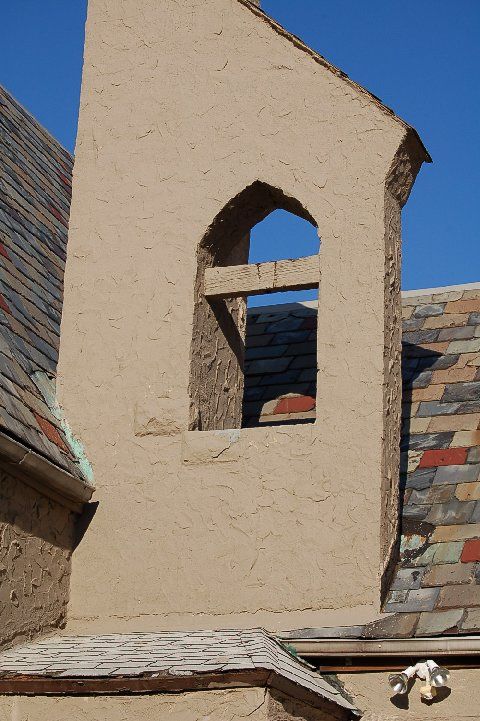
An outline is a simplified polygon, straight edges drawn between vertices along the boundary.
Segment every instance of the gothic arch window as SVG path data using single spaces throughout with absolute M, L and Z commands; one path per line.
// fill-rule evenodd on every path
M 279 291 L 318 290 L 319 278 L 318 245 L 311 255 L 298 257 L 298 247 L 294 252 L 297 257 L 275 257 L 266 262 L 249 263 L 250 238 L 252 229 L 276 211 L 283 210 L 306 222 L 316 230 L 317 223 L 297 200 L 287 196 L 280 190 L 257 180 L 237 196 L 221 211 L 207 231 L 198 249 L 198 266 L 195 287 L 194 321 L 191 354 L 190 395 L 190 429 L 207 430 L 238 428 L 242 425 L 242 419 L 252 426 L 252 418 L 248 386 L 244 400 L 245 370 L 251 376 L 255 376 L 259 364 L 251 366 L 251 356 L 259 353 L 247 347 L 247 361 L 245 364 L 245 343 L 247 323 L 247 298 L 267 294 L 272 298 Z M 301 313 L 293 324 L 297 327 L 312 325 Z M 270 383 L 264 373 L 257 382 L 265 387 Z M 290 365 L 286 358 L 280 363 L 272 363 L 272 367 Z M 261 391 L 266 399 L 272 391 Z M 281 346 L 271 353 L 283 352 Z M 251 318 L 256 314 L 252 307 Z M 290 248 L 296 247 L 293 241 Z

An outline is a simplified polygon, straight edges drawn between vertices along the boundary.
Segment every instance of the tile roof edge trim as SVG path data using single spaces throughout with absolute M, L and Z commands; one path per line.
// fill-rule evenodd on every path
M 480 281 L 470 283 L 446 286 L 441 286 L 429 288 L 402 290 L 401 293 L 402 298 L 419 297 L 426 295 L 439 294 L 459 291 L 463 291 L 480 289 Z M 256 306 L 248 307 L 246 312 L 249 314 L 261 313 L 288 312 L 294 310 L 300 306 L 307 308 L 318 308 L 318 303 L 317 299 L 312 301 L 299 301 L 291 303 Z
M 338 700 L 322 694 L 320 690 L 315 691 L 284 677 L 280 672 L 258 667 L 254 669 L 240 669 L 223 672 L 219 671 L 195 673 L 183 676 L 154 675 L 141 677 L 126 674 L 118 677 L 95 677 L 41 676 L 37 674 L 16 676 L 12 675 L 0 678 L 0 694 L 11 695 L 91 694 L 98 695 L 169 693 L 189 692 L 251 687 L 273 688 L 318 708 L 334 706 L 339 713 L 343 712 L 343 718 L 348 719 L 358 718 L 361 714 L 356 707 L 340 695 Z
M 275 32 L 288 40 L 297 48 L 309 55 L 314 61 L 323 66 L 333 74 L 341 78 L 359 93 L 368 96 L 369 100 L 374 104 L 386 115 L 412 133 L 415 139 L 423 151 L 425 162 L 431 163 L 432 159 L 422 140 L 417 130 L 398 115 L 389 107 L 383 103 L 380 99 L 367 89 L 352 79 L 343 71 L 331 63 L 319 53 L 306 44 L 303 40 L 291 33 L 259 7 L 248 0 L 236 0 L 242 5 L 247 8 L 254 14 L 265 21 Z
M 463 291 L 480 289 L 480 281 L 476 282 L 446 286 L 442 286 L 429 288 L 406 290 L 408 291 L 402 290 L 401 293 L 402 297 L 415 297 L 425 295 L 437 294 L 458 291 Z
M 435 637 L 384 639 L 349 639 L 327 638 L 316 639 L 308 638 L 288 638 L 288 644 L 292 646 L 301 657 L 349 656 L 360 656 L 364 657 L 381 656 L 416 656 L 421 657 L 438 654 L 450 656 L 480 656 L 480 636 L 440 636 Z
M 0 460 L 5 460 L 10 467 L 5 470 L 22 474 L 28 484 L 30 475 L 39 490 L 43 488 L 53 494 L 60 501 L 64 500 L 69 507 L 74 506 L 72 510 L 80 510 L 84 503 L 90 500 L 95 490 L 93 486 L 80 479 L 75 477 L 62 468 L 53 464 L 47 459 L 36 453 L 23 444 L 0 432 Z

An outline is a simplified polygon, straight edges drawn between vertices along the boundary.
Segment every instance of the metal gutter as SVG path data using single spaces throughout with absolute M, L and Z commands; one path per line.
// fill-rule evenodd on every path
M 36 453 L 21 443 L 0 432 L 0 459 L 6 461 L 14 475 L 20 475 L 26 483 L 32 485 L 40 491 L 46 491 L 48 496 L 53 494 L 60 501 L 65 500 L 69 506 L 74 506 L 74 510 L 80 510 L 82 505 L 91 499 L 95 488 L 86 481 L 74 476 L 64 469 L 52 463 L 44 457 Z
M 444 636 L 440 637 L 411 638 L 399 639 L 339 639 L 335 638 L 309 639 L 288 639 L 288 645 L 293 647 L 299 656 L 312 658 L 341 656 L 352 657 L 376 657 L 415 656 L 422 657 L 434 655 L 465 656 L 480 656 L 480 636 Z

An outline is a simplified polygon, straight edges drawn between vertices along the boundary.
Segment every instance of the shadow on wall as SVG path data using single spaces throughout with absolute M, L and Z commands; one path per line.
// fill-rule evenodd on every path
M 75 518 L 75 514 L 64 506 L 43 495 L 19 479 L 10 474 L 7 469 L 0 469 L 0 527 L 11 528 L 16 535 L 27 539 L 31 537 L 38 539 L 50 545 L 68 551 L 72 551 Z
M 415 519 L 410 519 L 404 516 L 404 509 L 405 495 L 407 490 L 408 458 L 407 453 L 413 451 L 421 451 L 429 449 L 430 438 L 428 434 L 411 434 L 411 419 L 416 414 L 412 412 L 414 403 L 413 398 L 413 390 L 425 388 L 430 384 L 432 371 L 447 367 L 445 357 L 439 353 L 413 344 L 403 343 L 402 348 L 402 416 L 401 445 L 402 459 L 400 473 L 400 504 L 401 532 L 411 531 L 409 526 L 416 523 Z M 438 449 L 438 433 L 433 440 L 436 449 Z
M 28 640 L 39 634 L 59 627 L 64 623 L 69 593 L 70 563 L 73 541 L 75 514 L 60 504 L 44 496 L 3 469 L 0 473 L 0 647 L 16 640 Z

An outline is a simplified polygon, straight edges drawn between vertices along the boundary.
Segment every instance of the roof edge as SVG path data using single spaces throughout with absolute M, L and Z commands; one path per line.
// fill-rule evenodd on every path
M 33 451 L 23 444 L 0 432 L 0 460 L 6 461 L 14 475 L 21 475 L 23 480 L 30 485 L 34 485 L 40 492 L 45 491 L 47 495 L 54 496 L 56 500 L 63 502 L 74 510 L 80 511 L 83 504 L 90 500 L 95 490 L 93 486 L 82 480 L 73 476 L 67 471 L 54 464 L 44 457 Z
M 401 298 L 419 298 L 423 296 L 438 295 L 448 293 L 461 292 L 471 290 L 480 290 L 480 281 L 477 282 L 428 288 L 405 290 L 401 291 Z M 318 308 L 318 299 L 311 301 L 301 301 L 258 306 L 252 306 L 247 308 L 247 314 L 268 313 L 278 313 L 289 312 L 303 307 L 309 309 L 314 309 Z
M 311 301 L 301 301 L 281 304 L 274 304 L 262 306 L 252 306 L 247 308 L 247 314 L 256 314 L 288 312 L 301 309 L 299 308 L 312 309 L 318 309 L 318 300 Z
M 25 116 L 36 126 L 38 130 L 56 145 L 61 152 L 73 161 L 73 153 L 67 149 L 53 133 L 45 127 L 27 107 L 21 103 L 15 95 L 4 85 L 0 83 L 0 88 L 3 92 L 16 107 L 17 111 Z
M 11 675 L 0 678 L 0 694 L 9 695 L 55 695 L 59 694 L 78 695 L 109 695 L 126 694 L 179 693 L 251 687 L 267 688 L 278 691 L 317 708 L 334 707 L 337 714 L 342 713 L 344 719 L 356 719 L 362 714 L 341 695 L 338 701 L 306 688 L 285 678 L 281 673 L 264 668 L 257 668 L 223 672 L 219 671 L 194 673 L 184 676 L 162 675 L 140 676 L 126 675 L 117 677 L 85 676 L 80 677 L 58 676 L 41 676 L 37 673 L 30 675 Z
M 406 298 L 411 297 L 416 297 L 426 295 L 438 294 L 459 291 L 473 290 L 480 289 L 480 281 L 477 282 L 454 285 L 408 290 L 402 290 L 401 295 Z
M 409 124 L 394 112 L 391 108 L 386 105 L 375 95 L 358 83 L 353 80 L 343 71 L 331 63 L 296 36 L 291 33 L 266 13 L 259 7 L 248 0 L 236 0 L 258 17 L 264 20 L 275 32 L 288 40 L 297 48 L 309 55 L 313 60 L 327 69 L 333 74 L 347 82 L 352 88 L 365 95 L 385 114 L 389 116 L 413 135 L 423 153 L 425 162 L 431 163 L 432 159 L 429 153 L 415 128 Z

